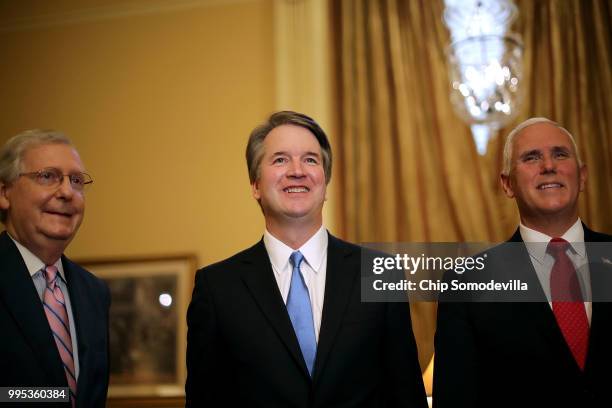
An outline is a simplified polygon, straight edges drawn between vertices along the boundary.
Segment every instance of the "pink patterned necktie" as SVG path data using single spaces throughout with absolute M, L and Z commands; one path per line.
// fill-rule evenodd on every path
M 72 406 L 75 407 L 76 390 L 77 388 L 71 336 L 70 334 L 69 321 L 65 304 L 65 299 L 60 287 L 57 285 L 58 271 L 55 266 L 46 266 L 43 272 L 46 280 L 46 286 L 43 297 L 43 306 L 57 347 L 62 361 L 68 384 L 70 391 L 70 398 Z
M 548 245 L 547 250 L 555 259 L 550 278 L 552 304 L 555 317 L 563 335 L 579 367 L 583 370 L 585 365 L 589 338 L 589 327 L 584 304 L 576 271 L 574 266 L 566 253 L 570 243 L 561 238 L 553 238 Z

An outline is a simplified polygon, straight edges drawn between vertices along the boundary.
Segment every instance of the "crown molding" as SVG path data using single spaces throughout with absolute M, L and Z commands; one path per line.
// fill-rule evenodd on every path
M 58 13 L 35 15 L 8 20 L 0 23 L 0 31 L 25 31 L 51 27 L 86 23 L 91 22 L 118 19 L 129 17 L 157 14 L 207 7 L 215 7 L 257 2 L 263 0 L 157 0 L 149 1 L 128 2 L 106 6 L 85 8 Z

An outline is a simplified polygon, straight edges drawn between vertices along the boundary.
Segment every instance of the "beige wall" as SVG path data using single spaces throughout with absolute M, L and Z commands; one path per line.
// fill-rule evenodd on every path
M 255 242 L 261 235 L 263 221 L 256 204 L 251 197 L 244 157 L 246 139 L 251 129 L 275 108 L 275 61 L 272 0 L 237 1 L 87 2 L 75 0 L 60 2 L 56 9 L 45 9 L 46 2 L 29 1 L 7 2 L 0 7 L 1 99 L 0 142 L 24 129 L 38 127 L 64 130 L 75 142 L 95 182 L 87 193 L 87 208 L 85 221 L 67 253 L 74 258 L 137 256 L 191 252 L 197 254 L 200 266 L 219 260 Z M 50 16 L 35 17 L 42 13 L 56 13 Z

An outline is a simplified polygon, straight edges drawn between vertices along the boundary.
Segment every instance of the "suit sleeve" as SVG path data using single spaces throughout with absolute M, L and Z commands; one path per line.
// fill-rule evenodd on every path
M 388 388 L 384 391 L 388 401 L 386 406 L 393 407 L 427 408 L 427 403 L 418 356 L 416 343 L 412 329 L 409 302 L 391 302 L 386 304 L 386 328 L 384 349 L 385 369 L 386 377 L 383 382 Z
M 217 332 L 217 324 L 211 292 L 206 269 L 198 271 L 196 275 L 195 284 L 191 302 L 188 309 L 187 318 L 188 329 L 187 342 L 187 357 L 186 407 L 218 406 L 217 395 L 224 394 L 217 383 L 219 378 L 223 377 L 219 354 L 220 350 Z
M 475 336 L 468 312 L 470 304 L 458 302 L 442 302 L 438 303 L 437 327 L 435 338 L 435 350 L 433 396 L 433 408 L 470 408 L 476 406 L 478 393 L 477 386 L 477 348 L 475 340 Z

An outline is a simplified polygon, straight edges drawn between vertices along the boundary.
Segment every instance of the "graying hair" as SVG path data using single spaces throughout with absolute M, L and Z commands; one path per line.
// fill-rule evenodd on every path
M 509 175 L 512 167 L 512 160 L 513 146 L 517 135 L 526 128 L 535 124 L 542 123 L 547 123 L 556 127 L 568 135 L 574 148 L 579 166 L 582 166 L 582 160 L 577 145 L 573 136 L 569 131 L 556 122 L 544 117 L 534 117 L 524 121 L 515 127 L 508 135 L 505 142 L 503 153 L 503 162 L 502 175 L 507 176 Z
M 23 170 L 22 165 L 23 156 L 28 149 L 41 145 L 52 144 L 63 144 L 73 146 L 71 142 L 65 135 L 60 132 L 52 130 L 33 129 L 27 130 L 9 139 L 0 151 L 0 182 L 4 184 L 10 183 L 17 179 Z M 6 220 L 7 214 L 5 210 L 0 210 L 0 220 L 3 224 Z
M 320 145 L 322 158 L 322 163 L 326 180 L 326 184 L 330 182 L 332 169 L 332 153 L 330 144 L 325 133 L 315 120 L 306 115 L 297 112 L 289 111 L 281 111 L 272 114 L 265 123 L 257 127 L 251 132 L 246 149 L 246 159 L 250 182 L 253 183 L 259 179 L 261 161 L 264 155 L 263 142 L 267 135 L 275 128 L 282 125 L 292 125 L 302 127 L 310 131 L 315 137 Z

